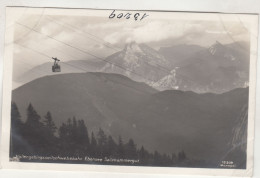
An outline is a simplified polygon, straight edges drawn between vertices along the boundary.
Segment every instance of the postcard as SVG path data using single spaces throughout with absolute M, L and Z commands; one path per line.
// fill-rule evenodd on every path
M 6 7 L 6 18 L 3 97 L 2 151 L 1 165 L 5 168 L 60 170 L 99 171 L 203 175 L 250 176 L 253 170 L 253 156 L 257 46 L 258 28 L 258 14 L 237 14 L 157 11 L 140 11 L 109 9 L 72 9 L 50 8 Z

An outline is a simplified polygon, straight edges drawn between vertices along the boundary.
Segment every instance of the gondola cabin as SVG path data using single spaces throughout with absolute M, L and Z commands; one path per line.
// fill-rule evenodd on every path
M 61 72 L 61 68 L 59 64 L 58 63 L 60 60 L 56 58 L 52 58 L 54 57 L 51 58 L 54 60 L 54 63 L 52 67 L 52 72 Z

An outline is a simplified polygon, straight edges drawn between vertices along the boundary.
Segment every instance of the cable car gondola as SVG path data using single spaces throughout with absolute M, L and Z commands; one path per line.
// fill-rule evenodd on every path
M 54 65 L 52 67 L 52 72 L 61 72 L 61 68 L 59 64 L 58 63 L 60 60 L 55 57 L 54 59 L 52 56 L 52 58 L 54 61 Z

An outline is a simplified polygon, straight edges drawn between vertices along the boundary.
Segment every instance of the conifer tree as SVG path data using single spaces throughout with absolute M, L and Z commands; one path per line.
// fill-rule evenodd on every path
M 140 160 L 140 162 L 143 166 L 146 162 L 147 164 L 148 158 L 148 154 L 146 150 L 145 150 L 143 146 L 142 146 L 140 150 L 139 151 L 138 157 Z
M 88 145 L 90 145 L 88 133 L 87 128 L 84 122 L 84 120 L 78 120 L 77 129 L 77 136 L 76 141 L 75 143 L 77 147 L 79 150 L 79 154 L 82 156 L 86 155 L 90 150 L 90 146 Z
M 133 140 L 134 139 L 129 139 L 129 140 L 125 147 L 125 154 L 127 158 L 133 159 L 137 158 L 137 153 L 136 146 Z
M 125 150 L 122 138 L 121 139 L 121 135 L 120 137 L 119 135 L 118 142 L 117 154 L 119 158 L 125 158 Z
M 112 135 L 109 135 L 108 140 L 107 152 L 108 156 L 114 157 L 116 153 L 117 146 L 114 140 L 111 136 Z
M 184 151 L 182 149 L 182 151 L 178 153 L 178 161 L 181 162 L 185 160 L 186 159 L 186 155 Z
M 10 149 L 10 157 L 13 157 L 13 155 L 22 153 L 23 145 L 24 141 L 23 143 L 23 124 L 21 120 L 21 116 L 17 106 L 15 102 L 12 102 L 11 105 L 11 126 Z
M 88 146 L 90 144 L 89 140 L 88 131 L 86 126 L 84 120 L 79 120 L 78 123 L 78 129 L 77 127 L 78 133 L 78 139 L 79 143 L 84 144 L 82 145 Z
M 53 120 L 52 117 L 51 113 L 48 111 L 46 115 L 44 117 L 43 123 L 44 127 L 44 131 L 42 133 L 43 136 L 46 144 L 45 147 L 45 151 L 47 155 L 52 155 L 58 151 L 58 144 L 59 144 L 57 139 L 55 135 L 55 133 L 57 129 Z
M 30 103 L 27 109 L 27 116 L 26 125 L 36 128 L 40 127 L 43 125 L 40 122 L 40 120 L 41 118 L 33 107 L 31 103 Z
M 96 157 L 98 152 L 96 151 L 98 151 L 97 148 L 97 141 L 93 132 L 91 132 L 91 136 L 90 149 L 90 156 L 92 156 Z
M 27 119 L 24 126 L 24 138 L 31 150 L 29 154 L 35 155 L 38 154 L 42 154 L 46 152 L 47 151 L 44 151 L 47 144 L 46 141 L 47 139 L 44 133 L 44 127 L 42 123 L 40 121 L 41 117 L 38 114 L 34 108 L 31 103 L 30 103 L 27 109 Z
M 160 165 L 160 155 L 157 150 L 156 152 L 155 150 L 154 154 L 153 158 L 154 156 L 154 165 Z
M 100 154 L 101 158 L 102 157 L 108 156 L 106 155 L 107 151 L 107 137 L 104 132 L 100 127 L 97 135 L 97 139 L 98 147 Z
M 15 126 L 18 126 L 22 124 L 21 117 L 20 113 L 17 106 L 15 102 L 12 102 L 11 105 L 11 125 L 12 127 L 10 128 L 14 129 L 18 128 Z
M 45 114 L 44 119 L 43 121 L 44 125 L 49 133 L 54 136 L 55 132 L 56 132 L 57 128 L 55 125 L 54 121 L 53 121 L 51 113 L 48 111 L 46 115 Z

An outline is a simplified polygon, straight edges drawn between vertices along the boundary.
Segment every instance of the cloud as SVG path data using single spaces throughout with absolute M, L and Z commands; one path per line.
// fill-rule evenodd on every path
M 204 30 L 202 26 L 200 24 L 194 23 L 188 23 L 169 21 L 150 21 L 146 23 L 132 28 L 131 29 L 129 25 L 125 26 L 122 26 L 116 31 L 107 34 L 104 39 L 109 42 L 113 44 L 120 43 L 126 43 L 131 41 L 135 41 L 139 43 L 145 43 L 156 42 L 168 39 L 169 38 L 178 38 L 192 31 L 194 34 L 195 32 Z
M 109 20 L 105 17 L 92 17 L 42 16 L 30 16 L 19 21 L 43 34 L 36 33 L 32 30 L 29 30 L 17 25 L 15 35 L 15 39 L 20 39 L 19 43 L 51 56 L 61 57 L 64 61 L 89 59 L 91 56 L 74 48 L 79 48 L 90 53 L 103 58 L 115 52 L 112 48 L 121 48 L 127 43 L 134 41 L 141 43 L 153 44 L 156 49 L 163 46 L 172 45 L 175 43 L 197 44 L 203 46 L 211 45 L 214 41 L 218 40 L 225 43 L 232 42 L 232 40 L 243 40 L 248 38 L 248 33 L 246 28 L 239 23 L 221 23 L 217 21 L 201 21 L 161 19 L 155 19 L 147 21 L 130 21 L 119 19 L 113 20 Z M 37 59 L 39 64 L 44 61 L 39 59 L 50 60 L 42 55 L 32 51 L 21 49 L 16 49 L 16 52 L 31 59 Z M 71 47 L 62 43 L 63 42 L 74 47 Z M 58 41 L 54 40 L 47 36 L 57 39 Z M 25 37 L 22 36 L 28 33 Z

